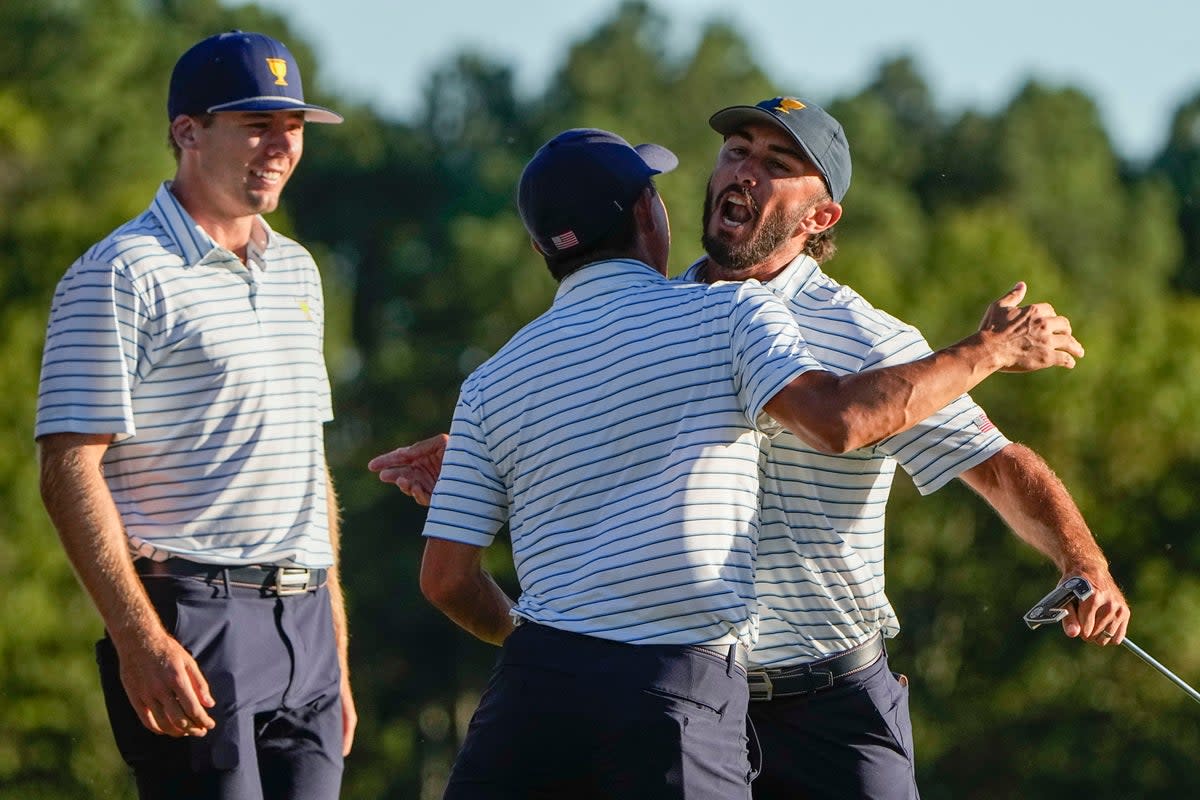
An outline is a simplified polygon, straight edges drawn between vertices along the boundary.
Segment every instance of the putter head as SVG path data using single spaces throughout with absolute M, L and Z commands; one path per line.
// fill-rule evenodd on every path
M 1066 606 L 1070 603 L 1089 598 L 1094 591 L 1086 578 L 1076 576 L 1066 580 L 1049 593 L 1024 615 L 1024 620 L 1030 629 L 1036 629 L 1042 625 L 1062 620 L 1067 614 Z

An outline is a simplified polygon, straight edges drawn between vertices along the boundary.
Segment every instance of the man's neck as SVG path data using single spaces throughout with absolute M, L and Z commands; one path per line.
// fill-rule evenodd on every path
M 188 185 L 177 178 L 170 187 L 172 192 L 195 222 L 212 238 L 217 245 L 234 254 L 245 264 L 248 257 L 248 246 L 252 240 L 261 249 L 265 249 L 266 234 L 256 215 L 229 217 L 210 211 L 210 205 L 199 201 L 189 190 Z
M 762 283 L 768 282 L 784 271 L 794 260 L 795 256 L 789 258 L 781 263 L 777 263 L 777 259 L 773 258 L 740 270 L 731 269 L 716 262 L 711 256 L 707 256 L 705 260 L 699 267 L 699 278 L 706 283 L 714 283 L 718 281 L 734 281 L 757 280 Z

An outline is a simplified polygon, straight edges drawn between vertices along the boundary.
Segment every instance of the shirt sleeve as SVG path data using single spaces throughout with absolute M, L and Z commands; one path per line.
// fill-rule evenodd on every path
M 132 393 L 141 371 L 147 368 L 151 347 L 146 308 L 123 272 L 106 263 L 77 261 L 60 282 L 52 303 L 41 369 L 35 436 L 64 432 L 115 435 L 118 440 L 135 435 Z
M 487 445 L 477 404 L 473 402 L 468 388 L 464 386 L 456 407 L 441 471 L 432 497 L 423 535 L 483 547 L 490 545 L 502 525 L 507 521 L 509 510 L 508 493 Z
M 912 478 L 917 489 L 923 496 L 932 493 L 967 470 L 983 462 L 1011 443 L 967 393 L 963 394 L 948 405 L 908 430 L 885 439 L 876 446 L 877 450 L 895 459 Z M 929 355 L 932 351 L 920 332 L 908 325 L 902 325 L 874 345 L 864 365 L 864 369 L 874 369 L 912 361 Z
M 800 329 L 791 313 L 776 296 L 756 281 L 746 281 L 739 286 L 734 296 L 730 317 L 732 321 L 731 337 L 735 383 L 740 401 L 752 425 L 772 437 L 783 430 L 782 426 L 763 411 L 765 404 L 795 378 L 809 370 L 824 369 L 809 351 Z

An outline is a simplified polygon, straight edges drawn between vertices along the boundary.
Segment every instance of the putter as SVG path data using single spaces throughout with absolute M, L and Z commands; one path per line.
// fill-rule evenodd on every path
M 1024 615 L 1024 620 L 1030 629 L 1035 629 L 1045 624 L 1061 621 L 1067 614 L 1066 606 L 1070 603 L 1086 599 L 1094 592 L 1088 579 L 1078 576 L 1067 579 L 1044 597 Z M 1186 692 L 1194 700 L 1200 703 L 1200 693 L 1193 688 L 1148 654 L 1128 638 L 1124 638 L 1122 644 Z

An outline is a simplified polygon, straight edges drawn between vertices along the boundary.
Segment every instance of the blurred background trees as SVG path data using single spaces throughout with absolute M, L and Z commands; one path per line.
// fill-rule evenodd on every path
M 522 232 L 512 197 L 521 166 L 542 141 L 565 127 L 596 126 L 672 147 L 684 165 L 658 182 L 674 215 L 673 275 L 699 254 L 699 208 L 718 138 L 705 121 L 718 107 L 788 92 L 822 103 L 845 123 L 856 164 L 831 273 L 896 315 L 921 327 L 936 348 L 971 331 L 984 305 L 1020 279 L 1070 317 L 1089 354 L 1076 370 L 994 378 L 975 393 L 1002 430 L 1042 452 L 1073 490 L 1134 606 L 1133 638 L 1187 679 L 1200 680 L 1200 537 L 1200 300 L 1200 95 L 1182 99 L 1169 139 L 1147 165 L 1121 161 L 1090 97 L 1070 87 L 1028 83 L 1000 110 L 942 114 L 914 60 L 893 59 L 856 95 L 829 97 L 817 65 L 799 85 L 777 86 L 736 29 L 711 23 L 691 52 L 671 55 L 663 47 L 666 20 L 643 2 L 622 3 L 595 31 L 582 33 L 557 72 L 534 97 L 518 96 L 510 67 L 469 52 L 453 54 L 425 80 L 425 107 L 414 119 L 398 120 L 321 95 L 320 64 L 280 18 L 251 6 L 228 10 L 215 0 L 4 0 L 0 13 L 0 383 L 10 388 L 0 423 L 0 798 L 126 798 L 134 796 L 109 734 L 90 654 L 100 623 L 73 577 L 38 499 L 32 428 L 43 327 L 56 280 L 85 247 L 146 206 L 157 184 L 172 174 L 164 111 L 166 79 L 177 55 L 201 36 L 234 27 L 279 35 L 297 52 L 310 95 L 347 113 L 345 126 L 310 126 L 305 159 L 271 224 L 308 244 L 324 270 L 330 320 L 327 353 L 338 405 L 328 444 L 345 512 L 344 562 L 354 635 L 352 664 L 362 722 L 346 779 L 346 798 L 436 798 L 496 652 L 461 633 L 423 602 L 417 590 L 422 510 L 365 471 L 370 456 L 446 428 L 462 377 L 551 301 L 555 286 Z M 905 630 L 889 649 L 910 680 L 924 798 L 1051 798 L 1065 791 L 1106 798 L 1182 797 L 1200 794 L 1200 724 L 1190 700 L 1129 653 L 1081 646 L 1049 631 L 1027 633 L 1019 616 L 1058 579 L 1052 567 L 1009 534 L 986 506 L 958 483 L 922 499 L 902 477 L 890 508 L 889 589 Z M 488 563 L 515 593 L 509 557 L 497 546 Z

